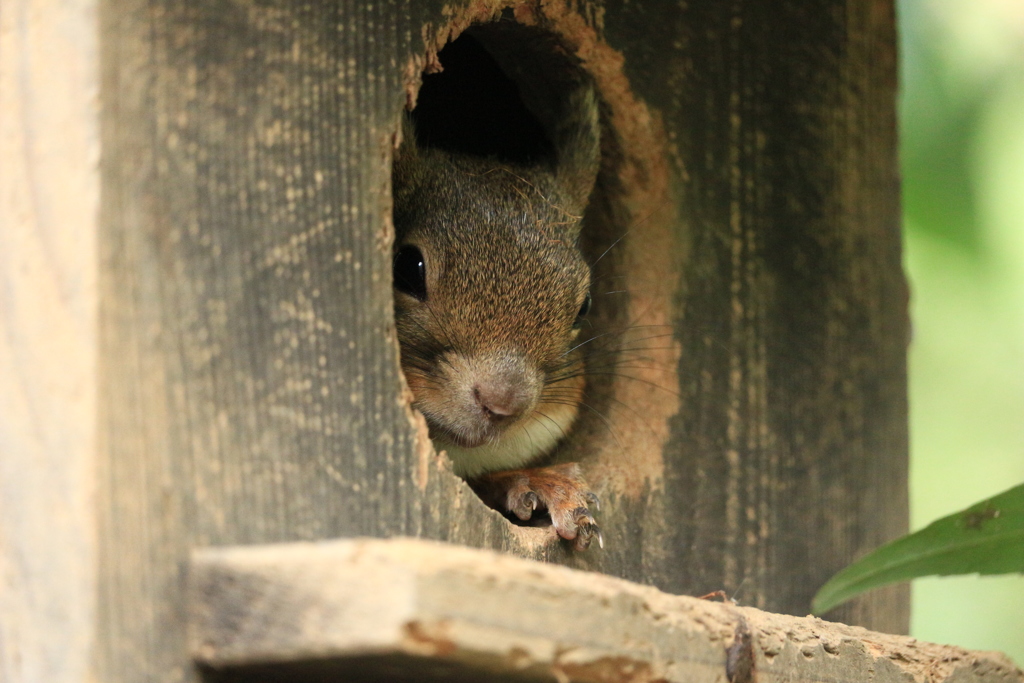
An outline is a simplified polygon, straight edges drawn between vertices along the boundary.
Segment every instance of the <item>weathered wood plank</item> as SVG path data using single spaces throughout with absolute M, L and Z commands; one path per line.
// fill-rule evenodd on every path
M 905 286 L 900 268 L 894 123 L 895 43 L 891 2 L 825 3 L 610 2 L 574 12 L 572 3 L 522 3 L 516 16 L 560 32 L 593 73 L 606 104 L 618 155 L 608 161 L 595 211 L 594 256 L 616 236 L 630 232 L 606 260 L 611 274 L 626 275 L 630 295 L 607 318 L 665 325 L 665 349 L 649 349 L 657 368 L 634 368 L 641 382 L 618 378 L 593 384 L 616 429 L 613 438 L 597 417 L 584 423 L 570 453 L 584 458 L 603 498 L 606 551 L 570 554 L 547 529 L 514 527 L 485 507 L 431 452 L 403 399 L 391 310 L 389 163 L 400 114 L 422 67 L 450 33 L 496 14 L 502 2 L 323 4 L 125 0 L 100 5 L 103 86 L 99 470 L 100 564 L 98 677 L 108 681 L 192 680 L 185 649 L 182 571 L 194 546 L 405 534 L 462 543 L 609 573 L 677 592 L 702 593 L 722 587 L 761 609 L 804 614 L 814 588 L 838 567 L 906 526 Z M 868 596 L 837 616 L 897 632 L 906 627 L 906 592 Z
M 12 683 L 85 681 L 94 636 L 97 539 L 95 506 L 97 376 L 99 139 L 99 67 L 97 53 L 96 4 L 91 0 L 6 0 L 0 4 L 0 680 Z
M 447 667 L 449 671 L 476 671 L 479 681 L 512 679 L 615 682 L 826 681 L 837 683 L 931 681 L 1022 683 L 1024 674 L 1003 656 L 931 644 L 806 617 L 790 617 L 689 597 L 675 596 L 619 579 L 476 550 L 411 539 L 360 540 L 211 549 L 195 554 L 190 579 L 191 651 L 210 670 L 209 681 L 316 680 L 317 672 L 378 672 L 391 681 Z

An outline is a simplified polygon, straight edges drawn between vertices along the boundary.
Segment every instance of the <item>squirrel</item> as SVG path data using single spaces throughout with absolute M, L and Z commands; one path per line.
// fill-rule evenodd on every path
M 418 145 L 409 113 L 404 114 L 403 138 L 393 165 L 395 243 L 393 255 L 394 303 L 402 369 L 414 397 L 413 404 L 425 417 L 435 448 L 446 451 L 456 472 L 491 506 L 527 522 L 538 510 L 546 510 L 558 535 L 584 551 L 595 537 L 603 547 L 603 538 L 590 508 L 598 509 L 598 497 L 589 490 L 577 463 L 529 468 L 551 452 L 571 429 L 579 411 L 586 378 L 578 333 L 591 305 L 590 268 L 578 245 L 582 218 L 600 166 L 600 127 L 595 89 L 584 73 L 574 75 L 555 108 L 538 116 L 554 149 L 554 158 L 534 164 L 510 163 Z

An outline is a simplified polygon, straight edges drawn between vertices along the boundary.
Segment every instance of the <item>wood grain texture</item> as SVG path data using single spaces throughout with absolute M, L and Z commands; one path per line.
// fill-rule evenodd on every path
M 571 554 L 544 529 L 514 527 L 488 509 L 432 455 L 403 399 L 390 293 L 390 154 L 411 82 L 449 26 L 492 14 L 498 2 L 445 8 L 441 2 L 311 4 L 126 0 L 101 4 L 104 184 L 100 241 L 100 603 L 97 676 L 101 681 L 193 680 L 185 645 L 183 587 L 186 557 L 197 546 L 403 534 L 456 542 L 600 571 L 678 592 L 736 591 L 741 603 L 805 615 L 814 589 L 845 562 L 906 528 L 905 285 L 901 270 L 895 136 L 895 41 L 891 3 L 606 3 L 577 14 L 559 3 L 525 7 L 533 20 L 596 37 L 588 57 L 610 102 L 635 94 L 637 105 L 614 110 L 613 125 L 626 146 L 632 126 L 663 130 L 670 220 L 630 242 L 618 267 L 626 274 L 643 272 L 645 248 L 671 271 L 653 278 L 675 283 L 664 299 L 677 360 L 659 372 L 679 388 L 678 411 L 652 425 L 657 451 L 624 444 L 619 471 L 640 475 L 635 486 L 620 487 L 607 458 L 618 447 L 605 436 L 596 472 L 609 494 L 602 517 L 607 551 Z M 885 631 L 906 629 L 906 591 L 869 596 L 835 615 Z M 625 231 L 664 206 L 630 207 Z
M 828 681 L 838 683 L 929 681 L 1024 683 L 1024 672 L 998 653 L 973 652 L 806 617 L 783 616 L 721 602 L 670 594 L 615 578 L 417 539 L 355 539 L 339 541 L 209 549 L 195 553 L 189 591 L 191 652 L 206 668 L 210 681 L 450 681 L 561 681 L 615 683 L 716 683 Z
M 94 507 L 96 447 L 97 261 L 99 188 L 98 71 L 94 1 L 5 0 L 0 6 L 0 680 L 11 683 L 85 681 L 93 638 L 97 543 Z

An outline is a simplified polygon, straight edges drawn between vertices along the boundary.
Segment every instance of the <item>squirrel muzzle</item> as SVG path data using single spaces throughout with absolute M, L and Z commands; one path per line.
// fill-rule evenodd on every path
M 465 355 L 456 351 L 448 353 L 438 366 L 442 374 L 442 381 L 434 385 L 433 390 L 420 391 L 416 398 L 431 427 L 432 437 L 466 448 L 473 448 L 499 439 L 504 432 L 521 420 L 528 419 L 538 402 L 543 385 L 541 373 L 523 356 L 512 352 Z

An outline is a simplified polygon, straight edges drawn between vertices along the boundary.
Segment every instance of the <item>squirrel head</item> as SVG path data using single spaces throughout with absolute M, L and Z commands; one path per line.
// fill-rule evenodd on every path
M 572 350 L 590 303 L 590 270 L 577 245 L 583 206 L 578 185 L 566 188 L 556 172 L 520 167 L 418 147 L 407 139 L 394 166 L 396 240 L 394 253 L 395 307 L 403 370 L 414 395 L 414 405 L 426 416 L 433 439 L 450 450 L 473 451 L 516 435 L 518 458 L 525 462 L 550 449 L 574 420 L 583 382 L 578 352 Z M 470 475 L 491 468 L 479 461 L 461 462 L 454 457 L 457 473 Z M 539 437 L 529 429 L 551 432 L 553 438 Z M 505 459 L 494 467 L 513 465 Z
M 527 106 L 537 116 L 553 146 L 554 157 L 529 166 L 418 146 L 409 116 L 393 170 L 395 239 L 394 262 L 395 313 L 403 370 L 418 408 L 426 417 L 433 441 L 450 452 L 456 473 L 466 476 L 521 466 L 551 450 L 571 426 L 578 411 L 584 385 L 582 355 L 575 345 L 590 304 L 590 270 L 578 246 L 582 218 L 600 166 L 600 132 L 596 95 L 586 75 L 580 72 L 561 87 L 542 92 L 525 86 L 520 89 Z

